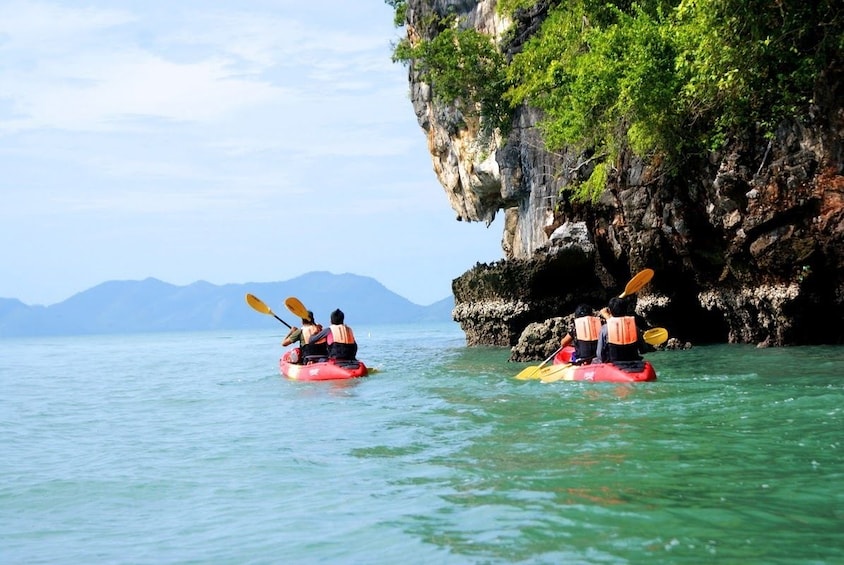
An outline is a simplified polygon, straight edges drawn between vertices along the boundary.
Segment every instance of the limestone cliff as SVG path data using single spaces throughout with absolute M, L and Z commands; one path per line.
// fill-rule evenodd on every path
M 668 327 L 672 335 L 696 342 L 735 342 L 777 345 L 844 342 L 844 327 L 837 323 L 844 315 L 844 96 L 842 62 L 838 60 L 819 84 L 811 111 L 781 124 L 772 140 L 755 138 L 751 133 L 719 152 L 686 161 L 681 175 L 665 176 L 658 163 L 646 162 L 628 154 L 598 204 L 581 204 L 559 197 L 560 189 L 588 172 L 591 161 L 578 151 L 546 152 L 537 124 L 542 115 L 531 107 L 518 108 L 509 135 L 482 135 L 470 116 L 463 116 L 458 108 L 440 105 L 411 64 L 409 71 L 411 97 L 418 121 L 427 136 L 435 172 L 459 220 L 491 222 L 497 213 L 505 214 L 502 262 L 476 266 L 454 282 L 455 318 L 463 326 L 469 344 L 514 345 L 526 324 L 568 314 L 580 300 L 599 304 L 620 291 L 629 276 L 645 266 L 656 269 L 656 278 L 639 294 L 638 311 L 653 324 Z M 411 40 L 432 32 L 423 25 L 430 14 L 455 13 L 477 29 L 497 37 L 512 24 L 495 15 L 495 0 L 408 0 L 406 29 Z M 522 42 L 544 17 L 541 5 L 517 23 Z

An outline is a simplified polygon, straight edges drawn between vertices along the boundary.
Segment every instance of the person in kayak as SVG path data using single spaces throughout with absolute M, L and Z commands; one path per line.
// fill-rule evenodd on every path
M 648 346 L 644 341 L 642 332 L 637 325 L 635 317 L 628 314 L 627 302 L 621 298 L 615 297 L 610 299 L 608 307 L 601 310 L 601 315 L 607 319 L 606 324 L 601 328 L 598 340 L 596 353 L 598 362 L 614 362 L 637 361 L 642 360 L 641 353 L 648 351 Z
M 581 365 L 591 363 L 597 354 L 598 340 L 602 325 L 602 319 L 595 315 L 592 308 L 585 304 L 581 304 L 576 307 L 572 324 L 570 330 L 561 340 L 560 349 L 573 344 L 575 351 L 570 359 L 572 364 Z
M 327 348 L 327 340 L 324 338 L 313 343 L 310 342 L 311 338 L 323 330 L 322 325 L 315 322 L 313 312 L 308 310 L 308 318 L 302 318 L 302 328 L 293 327 L 281 343 L 286 347 L 298 341 L 300 350 L 298 359 L 293 359 L 294 355 L 291 355 L 291 361 L 298 363 L 325 357 L 328 355 Z
M 323 339 L 327 339 L 327 351 L 329 359 L 344 360 L 355 360 L 358 347 L 351 327 L 344 324 L 344 314 L 339 308 L 330 313 L 330 326 L 324 329 L 310 338 L 310 343 L 315 343 Z

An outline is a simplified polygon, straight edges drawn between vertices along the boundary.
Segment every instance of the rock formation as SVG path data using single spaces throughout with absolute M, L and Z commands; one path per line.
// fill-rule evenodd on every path
M 458 108 L 440 105 L 411 64 L 409 70 L 411 98 L 418 121 L 427 136 L 435 172 L 459 220 L 491 222 L 497 213 L 504 213 L 503 260 L 491 265 L 479 264 L 454 281 L 455 317 L 465 331 L 468 344 L 515 345 L 527 325 L 569 315 L 579 301 L 601 306 L 640 268 L 653 267 L 657 276 L 639 295 L 637 313 L 684 341 L 755 343 L 761 345 L 844 343 L 843 326 L 825 322 L 844 318 L 844 97 L 842 60 L 822 79 L 810 113 L 781 124 L 772 140 L 748 137 L 733 142 L 724 151 L 686 160 L 682 174 L 667 177 L 658 165 L 629 155 L 597 204 L 582 204 L 559 198 L 560 188 L 581 177 L 591 164 L 587 155 L 573 151 L 548 152 L 537 127 L 540 112 L 530 107 L 518 108 L 507 138 L 480 135 Z M 430 14 L 455 13 L 481 31 L 499 37 L 510 24 L 495 14 L 495 0 L 408 0 L 407 27 L 409 38 L 423 36 L 428 31 L 419 24 Z M 541 6 L 518 22 L 517 42 L 529 37 L 544 15 Z

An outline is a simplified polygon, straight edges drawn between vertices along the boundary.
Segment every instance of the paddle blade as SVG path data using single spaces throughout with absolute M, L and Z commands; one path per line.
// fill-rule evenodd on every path
M 289 311 L 298 317 L 304 319 L 308 319 L 309 317 L 308 310 L 300 300 L 295 297 L 287 297 L 284 302 Z
M 255 310 L 261 313 L 271 315 L 273 314 L 271 310 L 265 303 L 255 296 L 247 293 L 246 296 L 246 302 Z
M 651 269 L 647 268 L 636 274 L 627 284 L 624 290 L 619 297 L 620 298 L 634 294 L 639 290 L 653 278 L 655 272 Z
M 549 383 L 558 381 L 564 379 L 566 372 L 571 366 L 570 364 L 563 364 L 559 365 L 554 365 L 546 367 L 538 371 L 540 381 L 543 383 Z
M 668 337 L 668 331 L 664 328 L 653 328 L 644 332 L 643 337 L 644 341 L 649 344 L 654 346 L 659 345 L 667 341 Z
M 540 368 L 539 366 L 528 366 L 518 373 L 514 378 L 520 380 L 529 380 L 533 378 L 538 378 L 538 372 Z

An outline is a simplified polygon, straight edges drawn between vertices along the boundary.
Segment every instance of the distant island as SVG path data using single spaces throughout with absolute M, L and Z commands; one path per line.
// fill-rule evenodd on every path
M 140 281 L 109 281 L 77 294 L 62 302 L 51 306 L 29 306 L 14 298 L 0 298 L 0 337 L 137 333 L 171 331 L 195 331 L 233 329 L 261 329 L 273 323 L 285 328 L 270 316 L 260 315 L 246 304 L 245 295 L 250 292 L 267 304 L 277 316 L 289 324 L 298 326 L 301 322 L 283 306 L 285 297 L 295 296 L 314 312 L 316 320 L 327 325 L 330 312 L 336 308 L 343 310 L 350 325 L 371 324 L 397 324 L 450 321 L 454 302 L 451 296 L 428 306 L 417 305 L 389 290 L 373 278 L 350 274 L 335 274 L 321 271 L 308 273 L 287 281 L 280 282 L 215 285 L 202 281 L 185 286 L 176 286 L 151 277 Z

